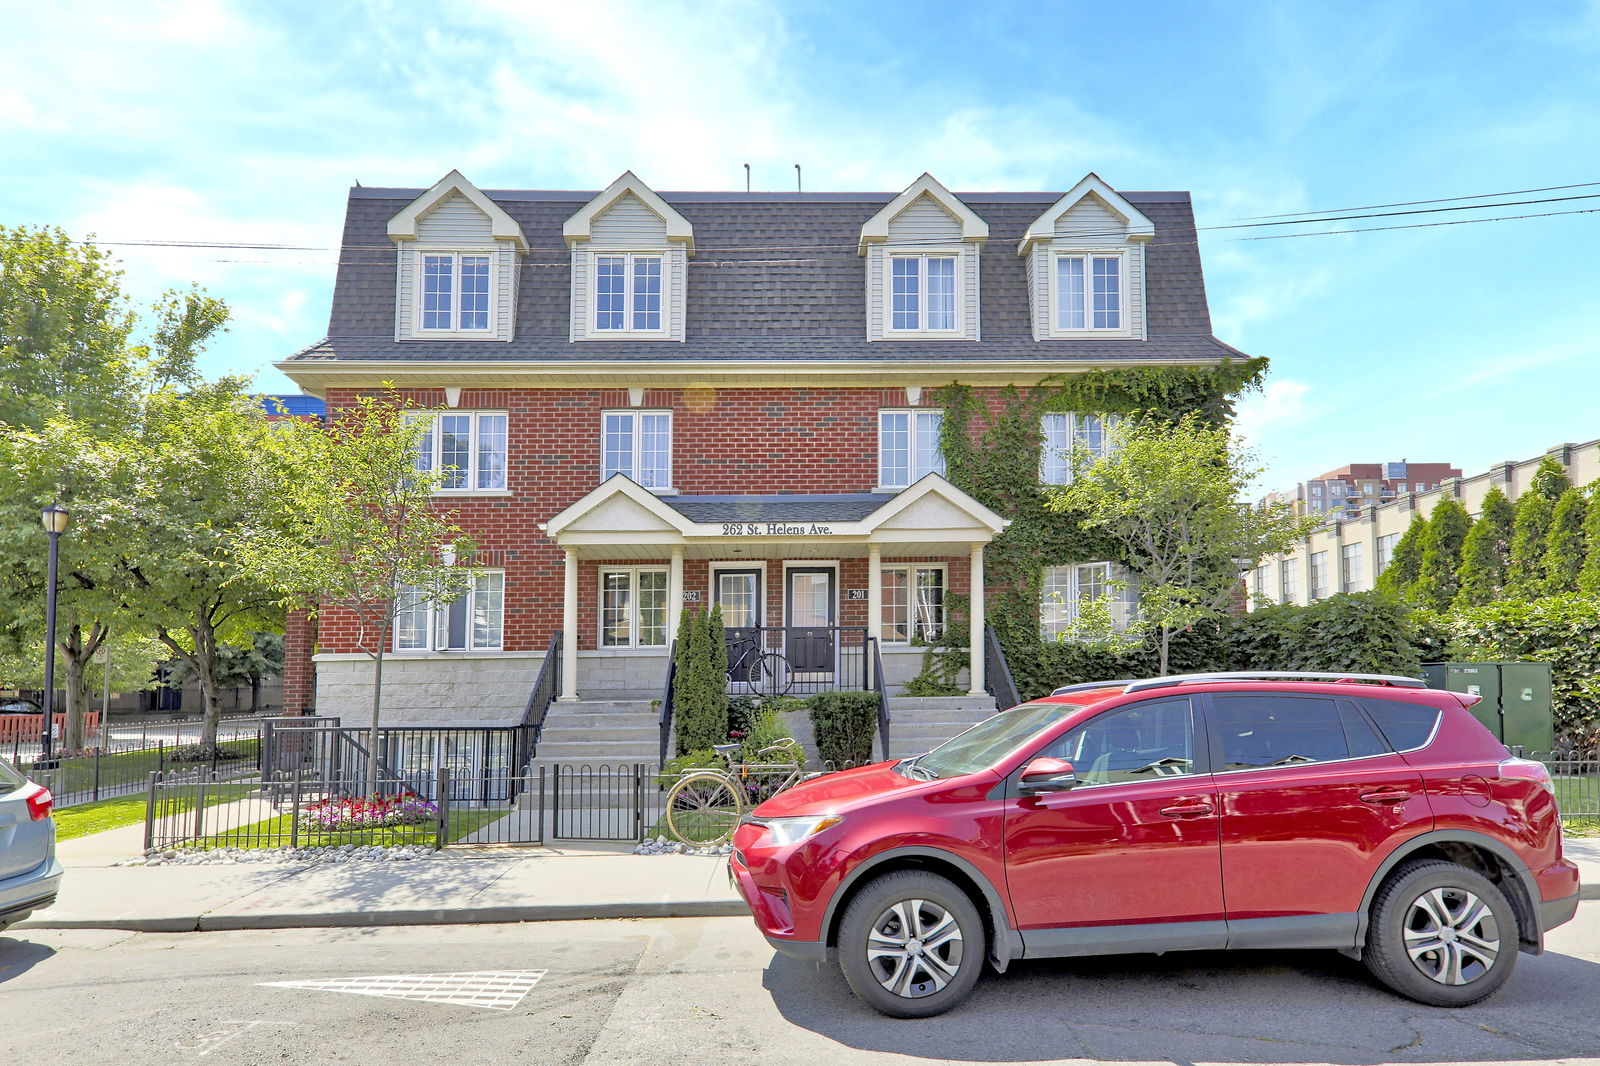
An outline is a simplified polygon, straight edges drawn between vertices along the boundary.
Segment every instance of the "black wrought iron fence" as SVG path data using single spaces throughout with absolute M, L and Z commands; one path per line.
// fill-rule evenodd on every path
M 110 752 L 97 749 L 89 754 L 29 763 L 24 760 L 16 765 L 33 780 L 51 790 L 59 809 L 138 792 L 146 786 L 149 773 L 181 770 L 200 771 L 224 779 L 255 773 L 259 767 L 261 740 L 257 735 L 231 741 L 201 752 L 190 745 L 174 746 L 161 742 L 146 748 Z

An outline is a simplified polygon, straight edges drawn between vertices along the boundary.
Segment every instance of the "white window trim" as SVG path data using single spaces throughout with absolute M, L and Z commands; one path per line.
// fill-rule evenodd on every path
M 606 470 L 606 420 L 613 416 L 626 416 L 633 420 L 631 465 L 633 473 L 626 476 L 656 495 L 676 495 L 678 491 L 673 483 L 673 463 L 675 451 L 673 411 L 669 408 L 608 408 L 601 411 L 600 432 L 599 477 L 602 482 L 610 476 Z M 666 485 L 652 487 L 643 485 L 640 479 L 642 436 L 639 430 L 639 418 L 643 415 L 665 415 L 667 419 L 667 432 Z
M 1132 305 L 1129 289 L 1129 257 L 1127 248 L 1078 248 L 1050 247 L 1044 257 L 1047 276 L 1047 337 L 1057 339 L 1078 339 L 1094 337 L 1130 338 L 1134 336 Z M 1059 328 L 1058 260 L 1064 257 L 1084 258 L 1086 262 L 1085 277 L 1086 323 L 1092 323 L 1093 310 L 1092 259 L 1096 257 L 1116 257 L 1119 268 L 1119 314 L 1121 325 L 1112 327 Z
M 1078 619 L 1078 605 L 1082 597 L 1082 593 L 1079 570 L 1088 567 L 1102 567 L 1105 582 L 1120 581 L 1128 583 L 1129 589 L 1111 589 L 1112 594 L 1119 598 L 1132 590 L 1133 576 L 1124 566 L 1103 560 L 1091 560 L 1083 562 L 1045 568 L 1045 570 L 1066 570 L 1068 578 L 1067 593 L 1062 597 L 1061 605 L 1067 614 L 1059 622 L 1064 628 L 1069 626 Z M 1047 631 L 1044 616 L 1045 603 L 1042 582 L 1038 624 L 1042 640 L 1053 642 L 1071 639 L 1064 634 L 1054 634 Z M 1139 604 L 1135 591 L 1133 600 L 1123 600 L 1128 606 L 1127 615 L 1116 628 L 1118 632 L 1124 631 L 1127 626 L 1139 618 Z
M 469 416 L 471 420 L 467 485 L 459 488 L 447 488 L 441 484 L 435 488 L 433 495 L 454 497 L 467 496 L 511 496 L 510 483 L 510 419 L 507 410 L 481 409 L 451 410 L 419 413 L 411 416 L 419 419 L 426 419 L 432 422 L 430 437 L 432 444 L 432 470 L 442 471 L 442 436 L 440 418 L 446 416 Z M 505 473 L 506 486 L 499 488 L 476 488 L 479 475 L 479 429 L 481 416 L 498 416 L 506 418 Z
M 961 249 L 939 250 L 886 248 L 883 254 L 881 269 L 881 289 L 883 308 L 882 332 L 884 337 L 896 339 L 958 338 L 965 337 L 968 311 L 965 296 L 966 257 Z M 923 326 L 913 329 L 895 328 L 893 302 L 894 260 L 903 258 L 919 259 L 919 323 L 925 323 L 927 312 L 927 280 L 926 261 L 930 259 L 948 259 L 953 261 L 954 326 L 948 329 L 928 329 Z
M 494 336 L 497 332 L 498 321 L 499 257 L 496 248 L 468 248 L 452 246 L 418 246 L 413 249 L 412 320 L 412 336 L 422 338 L 481 338 Z M 442 329 L 424 327 L 425 279 L 426 257 L 452 256 L 452 293 L 453 301 L 452 320 L 458 323 L 460 312 L 460 258 L 465 255 L 485 257 L 489 260 L 487 326 L 482 329 L 463 330 L 458 328 Z
M 666 249 L 626 250 L 610 248 L 590 248 L 589 285 L 586 334 L 595 339 L 630 337 L 660 338 L 669 336 L 673 309 L 673 296 L 670 277 L 673 265 L 672 252 Z M 633 327 L 634 272 L 633 267 L 635 258 L 654 258 L 660 262 L 660 327 L 656 329 L 638 329 Z M 599 263 L 600 258 L 622 258 L 624 262 L 624 327 L 619 329 L 603 328 L 598 325 Z
M 882 575 L 894 571 L 906 571 L 908 596 L 913 596 L 915 591 L 914 572 L 920 570 L 938 570 L 941 575 L 941 585 L 944 591 L 944 600 L 941 606 L 944 614 L 940 624 L 941 634 L 949 626 L 949 598 L 950 592 L 948 563 L 903 563 L 883 563 L 880 568 Z M 908 640 L 889 640 L 884 634 L 887 622 L 887 612 L 889 605 L 883 599 L 881 584 L 878 593 L 880 604 L 880 615 L 871 631 L 879 640 L 883 649 L 912 647 L 917 645 L 909 637 L 909 633 L 914 631 L 915 603 L 908 599 Z
M 1040 427 L 1041 446 L 1039 476 L 1041 484 L 1066 486 L 1073 482 L 1075 474 L 1072 461 L 1078 437 L 1079 419 L 1086 417 L 1095 417 L 1100 419 L 1103 425 L 1103 433 L 1110 434 L 1117 428 L 1122 416 L 1116 413 L 1084 412 L 1046 412 L 1041 416 Z M 1053 417 L 1064 418 L 1066 425 L 1066 437 L 1070 449 L 1064 454 L 1065 478 L 1060 481 L 1049 480 L 1046 465 L 1051 458 L 1044 420 Z M 1113 450 L 1109 445 L 1100 458 L 1111 455 Z
M 603 565 L 598 568 L 596 591 L 596 649 L 603 652 L 613 652 L 630 649 L 642 651 L 663 652 L 669 647 L 674 615 L 674 604 L 670 603 L 671 580 L 668 566 L 656 564 L 630 566 Z M 639 642 L 640 631 L 639 614 L 640 605 L 639 578 L 642 573 L 659 573 L 666 577 L 668 598 L 664 628 L 666 638 L 662 644 L 643 644 Z M 629 622 L 629 641 L 625 644 L 605 644 L 605 578 L 609 574 L 627 573 L 630 577 Z
M 468 582 L 467 591 L 451 604 L 440 605 L 432 601 L 427 602 L 425 628 L 426 648 L 401 648 L 399 626 L 394 626 L 391 635 L 391 652 L 399 655 L 438 656 L 477 655 L 503 652 L 505 635 L 505 608 L 507 587 L 504 570 L 491 568 L 463 571 Z M 477 578 L 497 574 L 501 579 L 500 644 L 480 647 L 470 644 L 473 634 L 472 610 L 471 601 L 477 594 Z M 467 603 L 467 619 L 466 632 L 469 646 L 464 648 L 437 648 L 438 615 L 440 611 L 463 601 Z
M 896 493 L 914 484 L 929 473 L 944 473 L 947 468 L 942 452 L 942 446 L 936 446 L 936 453 L 940 459 L 940 467 L 945 468 L 924 471 L 920 474 L 916 472 L 918 414 L 939 414 L 942 433 L 942 412 L 925 408 L 881 408 L 878 413 L 877 435 L 878 469 L 878 484 L 873 491 L 879 493 Z M 885 476 L 883 437 L 885 415 L 908 414 L 908 431 L 907 438 L 908 458 L 906 483 L 897 485 L 888 482 Z

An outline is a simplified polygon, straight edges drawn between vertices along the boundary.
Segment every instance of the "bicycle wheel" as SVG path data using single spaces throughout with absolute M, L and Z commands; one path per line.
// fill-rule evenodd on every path
M 707 771 L 687 774 L 671 787 L 666 798 L 666 821 L 671 834 L 683 843 L 695 846 L 719 845 L 731 839 L 743 813 L 744 806 L 737 787 L 722 773 Z
M 752 663 L 750 675 L 752 688 L 760 695 L 765 697 L 780 696 L 788 692 L 793 683 L 792 673 L 788 661 L 780 652 L 769 652 L 762 655 Z

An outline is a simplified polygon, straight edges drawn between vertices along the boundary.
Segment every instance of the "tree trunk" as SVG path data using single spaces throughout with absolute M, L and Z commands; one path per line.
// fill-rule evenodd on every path
M 389 639 L 393 604 L 391 599 L 389 612 L 384 619 L 374 661 L 374 682 L 371 719 L 368 737 L 368 751 L 365 790 L 366 797 L 375 797 L 377 793 L 379 730 L 382 676 L 385 650 Z
M 189 627 L 195 653 L 194 658 L 202 705 L 202 718 L 199 742 L 202 746 L 215 747 L 221 716 L 221 695 L 216 682 L 217 650 L 215 629 L 208 617 L 202 614 L 197 617 L 195 626 Z
M 86 683 L 85 669 L 87 657 L 84 653 L 86 643 L 80 626 L 75 624 L 69 627 L 67 639 L 62 646 L 65 677 L 66 703 L 65 727 L 62 734 L 59 754 L 76 753 L 84 748 L 85 716 L 88 700 L 88 687 Z
M 259 716 L 260 708 L 260 696 L 262 681 L 260 674 L 253 672 L 250 676 L 250 688 L 251 692 L 250 705 L 250 712 L 252 717 Z
M 1169 671 L 1169 655 L 1172 630 L 1163 624 L 1161 630 L 1158 659 L 1158 676 L 1166 676 Z

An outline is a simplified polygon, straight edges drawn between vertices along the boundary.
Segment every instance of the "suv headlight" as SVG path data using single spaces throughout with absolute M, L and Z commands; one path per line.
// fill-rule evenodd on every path
M 843 817 L 835 815 L 771 818 L 762 820 L 771 835 L 773 843 L 782 846 L 786 846 L 798 843 L 842 822 Z

